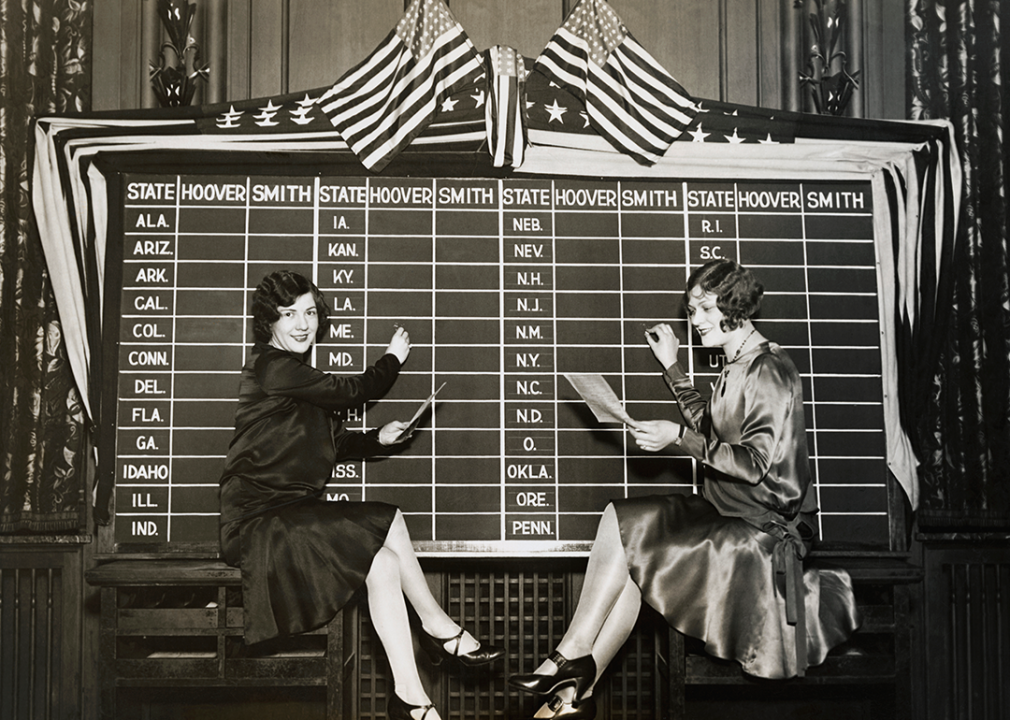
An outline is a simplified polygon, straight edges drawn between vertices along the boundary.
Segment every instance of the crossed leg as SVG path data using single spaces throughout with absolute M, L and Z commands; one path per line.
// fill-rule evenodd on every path
M 584 586 L 572 621 L 556 650 L 568 660 L 592 654 L 597 665 L 597 674 L 593 685 L 631 634 L 641 608 L 641 592 L 630 576 L 615 509 L 609 503 L 600 521 L 587 567 Z M 552 676 L 558 669 L 553 661 L 546 659 L 535 672 Z M 569 703 L 572 699 L 573 688 L 567 687 L 558 694 Z
M 411 639 L 411 630 L 404 595 L 418 614 L 426 631 L 436 638 L 454 638 L 461 628 L 445 613 L 432 595 L 416 556 L 402 514 L 397 511 L 383 547 L 379 550 L 365 579 L 371 620 L 388 658 L 393 675 L 395 693 L 408 704 L 423 706 L 431 703 L 418 675 Z M 478 649 L 479 643 L 465 632 L 460 642 L 459 652 L 464 653 Z M 438 716 L 429 711 L 427 720 L 437 720 Z M 455 639 L 450 646 L 454 651 Z

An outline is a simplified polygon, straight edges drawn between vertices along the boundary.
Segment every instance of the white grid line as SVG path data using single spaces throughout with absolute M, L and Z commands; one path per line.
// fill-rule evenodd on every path
M 430 464 L 433 481 L 425 481 L 418 487 L 431 487 L 431 506 L 436 509 L 438 488 L 470 487 L 468 483 L 437 483 L 436 459 L 500 459 L 500 511 L 489 514 L 502 517 L 500 538 L 504 541 L 508 535 L 505 516 L 508 512 L 507 439 L 510 433 L 521 435 L 521 428 L 507 428 L 506 406 L 517 404 L 520 400 L 507 400 L 506 377 L 532 377 L 543 373 L 518 367 L 510 369 L 507 365 L 508 352 L 522 352 L 525 348 L 545 350 L 553 354 L 550 374 L 555 387 L 554 396 L 547 401 L 552 404 L 555 420 L 564 403 L 559 396 L 559 381 L 564 369 L 558 366 L 558 352 L 600 348 L 620 352 L 620 369 L 612 374 L 618 375 L 622 396 L 628 397 L 628 381 L 633 378 L 655 377 L 656 373 L 638 372 L 628 369 L 628 351 L 641 348 L 625 342 L 629 322 L 656 318 L 639 318 L 627 313 L 627 304 L 622 301 L 614 317 L 558 317 L 557 299 L 583 294 L 583 290 L 558 288 L 559 272 L 562 276 L 569 271 L 589 270 L 603 272 L 618 269 L 618 290 L 592 291 L 600 295 L 618 298 L 648 296 L 677 298 L 683 291 L 658 288 L 637 289 L 625 286 L 625 280 L 634 276 L 634 272 L 669 267 L 663 263 L 642 263 L 626 262 L 625 249 L 629 243 L 665 243 L 671 239 L 633 233 L 625 234 L 625 216 L 642 211 L 638 208 L 628 210 L 623 204 L 623 183 L 617 182 L 617 207 L 598 210 L 575 207 L 560 207 L 557 203 L 559 183 L 551 180 L 549 208 L 506 208 L 510 213 L 531 212 L 549 212 L 552 225 L 547 236 L 535 236 L 537 241 L 547 240 L 551 247 L 550 268 L 551 280 L 547 287 L 554 310 L 549 320 L 552 329 L 550 343 L 508 343 L 504 330 L 523 320 L 520 315 L 507 315 L 505 304 L 506 296 L 519 294 L 519 289 L 505 287 L 506 244 L 522 239 L 527 240 L 534 236 L 509 233 L 505 225 L 506 206 L 501 200 L 506 181 L 500 179 L 494 182 L 498 192 L 498 203 L 494 210 L 497 215 L 499 257 L 497 262 L 478 262 L 456 263 L 439 259 L 437 249 L 439 239 L 469 238 L 476 235 L 456 232 L 442 233 L 437 231 L 438 214 L 441 209 L 438 198 L 439 180 L 430 179 L 431 202 L 427 209 L 431 214 L 431 235 L 420 237 L 431 243 L 432 258 L 430 262 L 405 263 L 386 259 L 371 260 L 368 254 L 371 240 L 403 237 L 396 234 L 371 234 L 370 222 L 373 214 L 371 189 L 382 181 L 365 177 L 365 201 L 363 206 L 324 206 L 319 202 L 321 178 L 311 178 L 313 185 L 312 207 L 285 208 L 293 213 L 312 212 L 313 231 L 309 233 L 293 233 L 287 236 L 312 240 L 312 271 L 317 283 L 324 268 L 342 263 L 338 259 L 320 258 L 321 242 L 335 237 L 352 238 L 365 247 L 364 260 L 353 264 L 363 266 L 366 275 L 363 287 L 352 289 L 360 292 L 364 300 L 362 351 L 366 363 L 368 350 L 382 345 L 368 342 L 368 320 L 387 320 L 386 316 L 370 318 L 367 304 L 370 294 L 431 294 L 434 309 L 435 292 L 447 294 L 498 294 L 500 310 L 499 317 L 468 316 L 440 317 L 433 311 L 431 316 L 400 316 L 407 322 L 431 322 L 432 340 L 431 345 L 412 343 L 415 350 L 431 348 L 433 371 L 421 369 L 404 371 L 403 375 L 431 375 L 434 388 L 434 372 L 451 372 L 437 368 L 436 351 L 443 353 L 454 348 L 476 347 L 472 345 L 438 342 L 434 336 L 438 322 L 467 321 L 492 321 L 498 323 L 500 343 L 499 362 L 499 399 L 483 400 L 479 399 L 452 401 L 461 405 L 498 404 L 499 408 L 501 450 L 499 455 L 463 455 L 441 454 L 435 448 L 436 436 L 443 432 L 462 433 L 481 433 L 495 430 L 481 427 L 437 427 L 433 416 L 431 428 L 421 430 L 432 434 L 432 449 L 430 458 L 423 458 Z M 186 376 L 206 376 L 237 377 L 237 370 L 185 370 L 176 368 L 178 350 L 185 348 L 195 351 L 216 347 L 241 347 L 244 354 L 248 347 L 247 328 L 249 318 L 245 313 L 220 317 L 240 321 L 242 342 L 173 342 L 177 334 L 176 322 L 206 317 L 174 313 L 179 295 L 215 291 L 224 292 L 237 291 L 243 299 L 243 308 L 249 304 L 249 265 L 276 263 L 286 259 L 258 258 L 254 263 L 249 256 L 251 241 L 286 236 L 276 232 L 254 232 L 250 226 L 252 209 L 251 186 L 253 178 L 245 178 L 246 198 L 244 206 L 245 222 L 242 260 L 178 258 L 180 239 L 203 238 L 234 238 L 236 233 L 222 232 L 179 232 L 180 214 L 184 205 L 179 191 L 175 195 L 176 224 L 174 232 L 175 254 L 170 262 L 175 277 L 171 287 L 157 287 L 134 284 L 124 286 L 124 290 L 135 292 L 168 291 L 174 294 L 172 314 L 148 315 L 131 313 L 123 317 L 128 320 L 153 318 L 162 319 L 170 318 L 173 324 L 172 361 L 168 370 L 124 369 L 120 374 L 127 376 L 170 377 L 173 390 L 169 399 L 173 414 L 176 406 L 198 402 L 218 403 L 234 403 L 233 399 L 218 398 L 203 400 L 175 397 L 175 379 Z M 759 274 L 761 269 L 802 270 L 808 288 L 810 271 L 843 270 L 870 273 L 875 272 L 873 266 L 855 267 L 830 263 L 812 264 L 806 256 L 809 243 L 820 241 L 806 238 L 807 217 L 837 217 L 839 213 L 800 213 L 804 238 L 773 237 L 740 239 L 741 214 L 762 217 L 796 217 L 796 213 L 783 213 L 748 211 L 736 204 L 730 209 L 690 209 L 685 201 L 679 208 L 668 210 L 649 210 L 648 215 L 682 219 L 684 237 L 671 240 L 682 241 L 687 257 L 692 257 L 691 249 L 706 238 L 692 236 L 691 221 L 701 215 L 733 219 L 736 237 L 720 236 L 717 241 L 725 247 L 733 247 L 738 259 L 745 241 L 748 248 L 795 244 L 803 247 L 804 263 L 776 265 L 747 262 Z M 808 291 L 769 291 L 765 297 L 805 297 L 807 318 L 765 318 L 764 322 L 772 322 L 786 326 L 803 323 L 809 342 L 800 346 L 782 345 L 788 349 L 792 347 L 807 353 L 811 369 L 816 369 L 814 353 L 818 351 L 853 351 L 873 354 L 879 352 L 877 346 L 844 344 L 812 345 L 812 331 L 814 327 L 843 323 L 851 325 L 871 325 L 879 323 L 877 318 L 810 318 L 810 299 L 819 297 L 844 298 L 875 298 L 874 292 L 852 291 L 843 293 Z M 880 373 L 801 373 L 810 383 L 810 398 L 806 398 L 805 409 L 812 421 L 808 431 L 812 436 L 811 462 L 815 464 L 823 460 L 883 460 L 877 455 L 839 457 L 831 455 L 820 455 L 816 450 L 818 437 L 846 433 L 858 433 L 864 435 L 881 435 L 884 428 L 823 428 L 818 425 L 817 407 L 858 406 L 876 410 L 882 406 L 879 400 L 838 401 L 816 401 L 813 379 L 880 379 Z M 556 421 L 553 433 L 554 453 L 546 459 L 553 468 L 551 482 L 555 495 L 555 503 L 551 510 L 555 528 L 558 533 L 562 511 L 558 498 L 561 488 L 589 488 L 610 487 L 601 483 L 564 482 L 558 460 L 586 460 L 590 462 L 598 456 L 571 455 L 560 452 L 559 445 L 567 434 L 599 431 L 574 428 L 561 428 Z M 499 287 L 474 289 L 436 289 L 438 269 L 449 265 L 465 265 L 475 267 L 498 267 Z M 180 268 L 202 265 L 234 265 L 243 264 L 244 288 L 235 288 L 230 286 L 186 287 L 180 284 L 178 273 Z M 431 287 L 371 288 L 367 275 L 369 268 L 408 266 L 426 267 L 431 267 Z M 620 342 L 612 344 L 593 342 L 560 343 L 559 338 L 560 323 L 612 323 L 618 327 Z M 559 262 L 558 254 L 561 244 L 573 247 L 583 240 L 604 240 L 617 242 L 617 262 Z M 570 227 L 558 228 L 559 219 L 569 219 L 578 214 L 606 217 L 616 214 L 616 238 L 609 235 L 572 235 Z M 328 233 L 319 224 L 323 213 L 338 214 L 343 210 L 351 210 L 364 216 L 364 233 L 344 235 Z M 690 377 L 699 379 L 716 376 L 716 367 L 707 372 L 694 367 L 695 349 L 692 335 L 689 331 L 685 346 L 688 352 Z M 178 425 L 170 418 L 168 424 L 156 427 L 174 439 L 176 431 L 190 432 L 232 429 L 212 425 L 197 427 Z M 663 388 L 657 388 L 657 399 L 626 398 L 627 405 L 668 406 L 676 401 L 659 398 Z M 648 483 L 632 479 L 626 462 L 621 485 L 626 496 L 631 488 L 641 489 Z M 198 460 L 220 458 L 224 455 L 176 454 L 173 444 L 168 461 L 184 459 Z M 834 242 L 856 246 L 873 244 L 872 238 L 842 238 Z M 474 377 L 494 376 L 494 372 L 464 370 L 451 370 L 454 375 Z M 173 487 L 208 488 L 216 486 L 209 483 L 173 483 L 170 478 L 168 489 L 170 494 Z M 117 455 L 119 460 L 155 459 L 163 457 L 123 452 Z M 490 211 L 482 208 L 451 208 L 454 214 L 482 215 Z M 380 207 L 378 213 L 417 213 L 418 207 L 400 208 Z M 605 456 L 611 459 L 629 456 L 629 444 L 626 432 L 620 431 L 623 455 Z M 374 487 L 414 487 L 404 482 L 391 483 L 377 476 Z M 832 488 L 859 488 L 878 487 L 873 484 L 851 484 L 829 483 Z M 360 475 L 360 491 L 364 499 L 370 486 L 365 477 L 367 470 L 363 469 Z M 533 272 L 545 266 L 535 262 L 521 263 L 510 261 L 511 266 L 521 265 Z M 153 429 L 148 425 L 124 425 L 118 429 L 125 432 Z M 234 210 L 236 205 L 201 205 L 195 207 L 205 210 L 216 208 Z M 165 513 L 171 523 L 172 516 L 204 515 L 212 516 L 217 513 L 171 513 Z M 127 232 L 126 237 L 150 237 L 165 233 Z M 128 258 L 123 261 L 126 266 L 140 266 L 148 260 Z M 131 205 L 125 207 L 165 210 L 165 205 Z M 143 347 L 145 343 L 126 341 L 119 344 L 124 348 Z M 322 343 L 317 350 L 344 347 L 339 343 Z M 436 515 L 431 513 L 431 533 L 437 539 Z M 124 396 L 121 400 L 138 403 L 152 402 L 141 398 Z M 836 513 L 822 510 L 822 515 L 857 515 L 861 513 L 851 512 Z M 692 486 L 697 490 L 698 472 L 696 467 L 692 473 Z M 153 487 L 149 485 L 122 482 L 121 487 Z M 845 217 L 872 217 L 871 213 L 849 213 Z M 684 182 L 679 185 L 683 198 L 691 186 Z M 564 515 L 599 515 L 565 510 Z M 733 182 L 731 192 L 738 196 L 741 187 Z M 361 417 L 362 426 L 367 426 L 367 407 Z M 417 461 L 419 456 L 403 456 L 404 461 Z M 144 514 L 122 512 L 122 516 L 140 516 Z M 820 486 L 820 468 L 814 472 Z M 177 176 L 175 184 L 180 185 L 182 178 Z M 690 269 L 685 263 L 685 278 Z M 664 482 L 664 487 L 679 485 Z M 674 323 L 682 323 L 683 319 L 675 318 Z M 862 513 L 874 516 L 882 513 Z M 281 208 L 271 207 L 272 212 Z M 472 487 L 484 487 L 483 483 Z

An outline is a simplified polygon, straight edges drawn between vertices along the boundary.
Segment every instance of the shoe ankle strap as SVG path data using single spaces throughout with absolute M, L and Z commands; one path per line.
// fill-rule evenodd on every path
M 455 640 L 455 644 L 452 653 L 453 657 L 459 657 L 459 653 L 465 629 L 461 628 L 458 634 L 450 638 L 441 641 L 444 647 L 445 643 Z
M 556 650 L 547 658 L 552 661 L 556 666 L 559 669 L 570 661 Z

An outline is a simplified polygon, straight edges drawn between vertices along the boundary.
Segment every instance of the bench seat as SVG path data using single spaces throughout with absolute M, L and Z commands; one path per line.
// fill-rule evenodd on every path
M 345 643 L 349 623 L 354 623 L 353 606 L 344 610 L 327 626 L 308 633 L 251 647 L 244 645 L 240 571 L 218 560 L 116 560 L 93 567 L 86 574 L 87 582 L 101 589 L 100 647 L 100 717 L 112 720 L 126 715 L 119 690 L 130 688 L 277 688 L 316 687 L 325 689 L 327 716 L 342 717 L 344 680 L 353 673 L 355 657 Z
M 119 690 L 143 688 L 230 687 L 241 688 L 308 687 L 325 688 L 328 717 L 345 717 L 354 705 L 351 688 L 356 687 L 359 610 L 351 604 L 325 628 L 255 648 L 245 646 L 243 638 L 240 571 L 216 560 L 163 559 L 113 560 L 87 571 L 86 580 L 101 589 L 101 718 L 120 718 Z M 911 706 L 910 643 L 910 589 L 922 579 L 922 571 L 903 553 L 813 552 L 811 563 L 845 568 L 852 578 L 864 624 L 850 642 L 832 651 L 822 665 L 808 669 L 807 676 L 786 681 L 792 687 L 829 690 L 849 686 L 874 687 L 873 692 L 888 698 L 885 717 L 908 718 Z M 656 665 L 661 716 L 684 717 L 689 689 L 706 687 L 759 692 L 784 685 L 759 681 L 744 674 L 737 663 L 711 658 L 692 640 L 671 629 L 657 614 L 650 631 L 658 637 Z
M 901 719 L 911 718 L 911 676 L 910 661 L 911 625 L 910 588 L 924 578 L 922 568 L 911 562 L 907 553 L 881 552 L 845 552 L 814 551 L 808 561 L 813 565 L 845 568 L 852 579 L 863 621 L 860 628 L 847 643 L 834 649 L 821 665 L 809 668 L 805 676 L 786 681 L 792 687 L 890 686 L 893 690 L 887 700 L 886 716 Z M 769 683 L 744 674 L 738 663 L 718 659 L 705 654 L 700 643 L 685 637 L 671 628 L 669 632 L 669 666 L 664 673 L 667 677 L 671 717 L 685 716 L 688 688 L 698 686 L 749 687 L 759 691 Z

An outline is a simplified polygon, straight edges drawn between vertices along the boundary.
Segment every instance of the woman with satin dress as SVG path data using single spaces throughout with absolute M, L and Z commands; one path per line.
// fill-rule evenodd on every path
M 601 674 L 630 635 L 644 601 L 657 610 L 679 632 L 703 640 L 708 654 L 738 661 L 746 673 L 763 678 L 788 678 L 822 662 L 829 649 L 845 640 L 859 625 L 849 576 L 842 570 L 803 569 L 801 562 L 813 538 L 817 508 L 810 485 L 801 378 L 784 349 L 758 332 L 751 319 L 759 308 L 764 289 L 749 270 L 722 258 L 696 269 L 689 277 L 684 297 L 689 319 L 705 348 L 721 348 L 727 360 L 707 402 L 690 383 L 678 360 L 679 341 L 667 323 L 647 329 L 646 339 L 681 410 L 682 423 L 665 420 L 640 421 L 628 429 L 639 447 L 651 453 L 669 449 L 695 457 L 705 468 L 703 495 L 674 495 L 615 500 L 604 510 L 587 566 L 583 592 L 570 625 L 553 654 L 532 673 L 509 678 L 512 687 L 549 697 L 534 718 L 594 718 L 596 710 L 591 694 Z
M 307 363 L 312 345 L 325 337 L 329 324 L 326 302 L 315 285 L 302 276 L 286 270 L 265 276 L 252 297 L 255 346 L 241 374 L 235 431 L 221 480 L 221 549 L 225 561 L 242 569 L 245 639 L 250 644 L 318 628 L 328 623 L 363 583 L 366 588 L 370 618 L 389 659 L 395 686 L 387 705 L 387 716 L 393 720 L 439 720 L 417 673 L 404 595 L 422 622 L 421 642 L 435 662 L 449 656 L 470 667 L 495 661 L 505 650 L 481 644 L 443 612 L 432 596 L 415 555 L 402 514 L 397 507 L 379 502 L 327 502 L 322 496 L 337 461 L 388 454 L 408 425 L 398 420 L 367 432 L 353 432 L 342 427 L 341 413 L 384 395 L 390 389 L 410 351 L 409 334 L 398 327 L 382 357 L 360 375 L 337 375 L 321 372 Z

